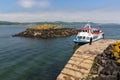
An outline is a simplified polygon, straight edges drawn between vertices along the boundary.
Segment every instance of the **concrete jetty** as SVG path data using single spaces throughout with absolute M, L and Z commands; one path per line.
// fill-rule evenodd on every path
M 107 39 L 103 39 L 92 43 L 92 45 L 86 44 L 82 46 L 79 47 L 75 52 L 68 62 L 58 76 L 56 80 L 84 80 L 84 78 L 86 78 L 89 74 L 89 73 L 94 61 L 94 57 L 95 58 L 97 54 L 101 54 L 104 50 L 105 49 L 107 48 L 109 44 L 112 44 L 116 42 L 118 40 Z

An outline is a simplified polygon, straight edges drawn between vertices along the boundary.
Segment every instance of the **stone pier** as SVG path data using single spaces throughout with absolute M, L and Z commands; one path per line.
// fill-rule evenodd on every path
M 90 71 L 94 61 L 94 57 L 95 58 L 97 54 L 101 54 L 108 45 L 116 42 L 118 40 L 105 39 L 103 39 L 92 43 L 92 45 L 86 44 L 82 46 L 79 47 L 75 52 L 68 62 L 60 73 L 57 78 L 57 80 L 84 80 L 84 77 L 85 79 L 88 75 Z

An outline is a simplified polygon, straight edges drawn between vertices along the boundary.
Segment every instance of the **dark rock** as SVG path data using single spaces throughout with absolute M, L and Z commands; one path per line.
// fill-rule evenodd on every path
M 63 37 L 70 36 L 78 33 L 79 31 L 79 30 L 72 28 L 62 28 L 60 29 L 55 29 L 41 30 L 31 30 L 27 29 L 24 31 L 20 33 L 13 35 L 13 37 L 17 36 L 24 37 L 39 38 L 50 38 Z
M 115 57 L 111 51 L 113 50 L 113 49 L 112 45 L 109 45 L 104 51 L 102 54 L 98 54 L 95 59 L 89 75 L 91 76 L 88 76 L 87 80 L 120 80 L 120 63 L 118 62 L 117 61 Z

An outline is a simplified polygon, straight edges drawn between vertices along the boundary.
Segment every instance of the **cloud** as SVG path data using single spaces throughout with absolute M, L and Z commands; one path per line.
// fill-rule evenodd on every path
M 34 6 L 35 5 L 35 1 L 33 0 L 20 0 L 19 4 L 20 4 L 21 7 L 26 8 L 30 8 Z
M 42 8 L 46 8 L 50 6 L 50 1 L 48 0 L 19 0 L 19 2 L 18 2 L 21 7 L 26 8 L 38 7 Z
M 120 18 L 119 16 L 120 12 L 118 11 L 119 12 L 114 12 L 100 11 L 96 11 L 88 12 L 90 11 L 80 12 L 81 11 L 76 12 L 72 13 L 74 12 L 60 11 L 56 11 L 52 12 L 45 12 L 29 13 L 0 13 L 0 19 L 4 21 L 10 21 L 25 22 L 38 22 L 43 21 L 41 22 L 46 21 L 59 21 L 74 22 L 82 22 L 86 21 L 84 22 L 88 21 L 102 23 L 120 23 Z

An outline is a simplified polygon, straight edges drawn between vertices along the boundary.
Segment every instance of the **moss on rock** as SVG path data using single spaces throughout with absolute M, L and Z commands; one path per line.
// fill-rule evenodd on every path
M 39 25 L 32 27 L 28 28 L 28 30 L 44 30 L 55 29 L 59 29 L 64 28 L 64 27 L 57 25 L 45 24 L 41 25 Z

